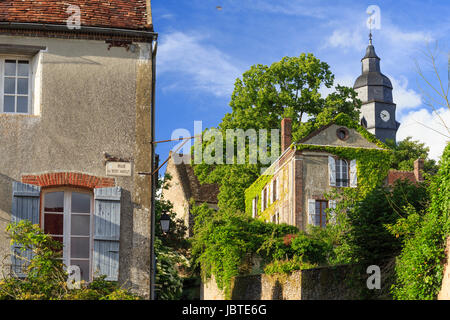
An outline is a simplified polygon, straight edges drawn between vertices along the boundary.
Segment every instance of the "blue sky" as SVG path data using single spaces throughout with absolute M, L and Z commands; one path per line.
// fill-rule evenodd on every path
M 154 28 L 159 34 L 157 62 L 156 103 L 156 140 L 170 139 L 175 129 L 184 128 L 194 134 L 194 120 L 201 120 L 204 128 L 216 126 L 230 109 L 228 105 L 236 78 L 254 64 L 264 64 L 269 65 L 285 56 L 297 56 L 304 52 L 310 52 L 323 61 L 328 63 L 336 77 L 336 83 L 351 86 L 361 72 L 360 60 L 363 56 L 368 42 L 367 9 L 371 4 L 380 7 L 380 29 L 373 30 L 373 43 L 380 59 L 382 72 L 390 78 L 394 87 L 394 101 L 397 105 L 396 117 L 402 124 L 397 134 L 397 141 L 409 136 L 426 143 L 431 149 L 430 156 L 437 159 L 449 139 L 428 128 L 447 133 L 431 108 L 423 103 L 423 90 L 431 92 L 417 74 L 416 60 L 433 85 L 440 84 L 433 78 L 432 67 L 424 55 L 427 45 L 434 50 L 437 40 L 436 63 L 445 87 L 448 83 L 448 72 L 447 55 L 450 50 L 450 4 L 449 0 L 431 1 L 353 1 L 251 0 L 152 0 L 152 7 Z M 163 162 L 177 142 L 158 144 L 156 151 Z M 440 108 L 439 113 L 446 123 L 450 125 L 450 113 L 448 109 Z M 323 89 L 323 95 L 331 92 Z

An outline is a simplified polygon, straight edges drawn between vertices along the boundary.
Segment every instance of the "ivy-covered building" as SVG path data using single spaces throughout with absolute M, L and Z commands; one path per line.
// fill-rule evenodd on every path
M 254 217 L 268 222 L 283 223 L 296 226 L 301 230 L 306 230 L 308 225 L 325 226 L 333 216 L 329 214 L 327 208 L 332 208 L 336 206 L 336 200 L 329 197 L 333 190 L 339 191 L 351 188 L 362 194 L 366 193 L 370 188 L 383 181 L 389 168 L 390 150 L 363 127 L 351 121 L 347 116 L 341 114 L 328 124 L 316 129 L 299 141 L 292 143 L 291 128 L 291 119 L 282 119 L 281 137 L 282 155 L 245 191 L 246 203 L 246 212 Z

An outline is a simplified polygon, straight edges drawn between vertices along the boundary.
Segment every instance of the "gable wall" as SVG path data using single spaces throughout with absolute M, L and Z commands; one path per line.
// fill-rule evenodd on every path
M 356 129 L 347 128 L 349 132 L 349 138 L 344 141 L 339 139 L 336 134 L 336 130 L 344 126 L 333 124 L 325 129 L 321 131 L 306 141 L 301 143 L 306 144 L 322 145 L 339 146 L 348 147 L 371 148 L 380 148 L 373 143 L 368 141 L 355 130 Z

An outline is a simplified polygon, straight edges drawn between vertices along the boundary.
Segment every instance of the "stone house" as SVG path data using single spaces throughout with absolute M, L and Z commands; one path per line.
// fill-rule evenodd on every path
M 83 280 L 91 281 L 95 275 L 104 274 L 110 280 L 116 280 L 145 296 L 149 295 L 150 245 L 151 177 L 137 173 L 151 171 L 153 128 L 152 124 L 154 81 L 154 64 L 156 37 L 152 26 L 150 1 L 138 0 L 93 1 L 79 0 L 70 2 L 44 0 L 38 1 L 0 1 L 0 133 L 0 252 L 2 256 L 10 252 L 10 244 L 5 229 L 8 223 L 28 219 L 64 244 L 63 259 L 66 265 L 78 266 Z M 12 271 L 20 275 L 23 266 L 20 260 L 12 258 Z
M 164 199 L 169 201 L 174 205 L 173 209 L 177 215 L 177 219 L 183 220 L 187 230 L 186 236 L 192 236 L 193 218 L 190 212 L 191 208 L 191 201 L 194 201 L 195 205 L 199 205 L 206 203 L 211 208 L 218 210 L 217 202 L 218 204 L 217 196 L 219 192 L 219 188 L 217 184 L 200 184 L 191 164 L 191 155 L 174 154 L 170 152 L 166 170 L 166 174 L 170 174 L 169 188 L 163 190 L 162 194 Z
M 359 130 L 344 125 L 338 121 L 334 121 L 318 129 L 299 141 L 292 143 L 291 129 L 291 119 L 283 119 L 281 127 L 281 142 L 282 154 L 246 191 L 246 212 L 254 217 L 268 222 L 285 223 L 296 226 L 301 230 L 306 230 L 308 225 L 320 226 L 324 227 L 327 223 L 327 209 L 337 206 L 335 200 L 327 200 L 326 194 L 334 189 L 353 188 L 358 187 L 358 181 L 361 176 L 358 168 L 361 163 L 359 159 L 337 157 L 334 149 L 345 148 L 357 148 L 361 150 L 374 150 L 379 153 L 388 151 L 375 138 L 371 141 L 361 134 L 363 127 L 357 126 Z

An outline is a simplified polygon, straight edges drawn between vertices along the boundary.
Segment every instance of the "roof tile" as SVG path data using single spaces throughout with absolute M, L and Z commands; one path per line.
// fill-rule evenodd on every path
M 65 12 L 70 5 L 79 5 L 81 13 L 81 26 L 112 28 L 118 28 L 138 30 L 144 29 L 148 30 L 153 28 L 147 24 L 147 19 L 146 0 L 73 0 L 69 1 L 53 0 L 2 0 L 0 3 L 0 22 L 31 23 L 66 24 L 67 19 L 73 14 Z

